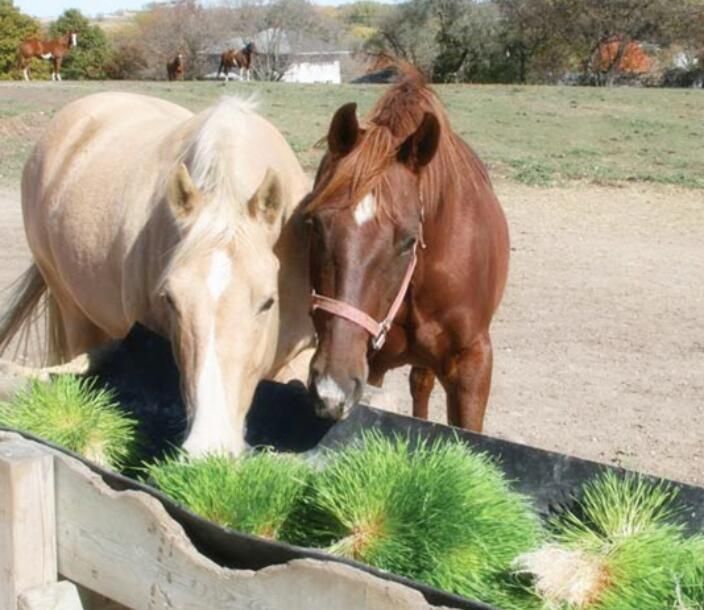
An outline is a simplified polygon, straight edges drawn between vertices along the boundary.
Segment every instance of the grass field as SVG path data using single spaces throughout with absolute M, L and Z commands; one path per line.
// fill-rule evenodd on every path
M 494 174 L 523 183 L 544 186 L 575 180 L 597 183 L 636 181 L 672 184 L 704 189 L 704 91 L 620 88 L 606 89 L 555 87 L 477 86 L 440 86 L 436 88 L 447 105 L 455 129 L 470 142 L 491 167 Z M 334 110 L 345 101 L 357 101 L 364 112 L 385 89 L 380 86 L 337 86 L 258 83 L 236 83 L 192 82 L 115 82 L 0 83 L 0 184 L 16 185 L 26 155 L 51 116 L 67 102 L 90 93 L 109 90 L 140 92 L 169 99 L 197 112 L 224 94 L 255 94 L 260 101 L 260 110 L 280 128 L 308 170 L 315 168 L 322 151 L 313 146 L 325 133 Z

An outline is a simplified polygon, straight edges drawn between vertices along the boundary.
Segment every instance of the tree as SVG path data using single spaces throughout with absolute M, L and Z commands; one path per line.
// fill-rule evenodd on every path
M 502 82 L 515 80 L 515 76 L 511 72 L 511 65 L 506 54 L 505 37 L 505 25 L 497 6 L 492 2 L 480 2 L 476 0 L 443 0 L 433 3 L 433 13 L 438 25 L 436 37 L 438 52 L 433 63 L 433 79 L 440 82 Z
M 433 0 L 411 0 L 396 6 L 379 24 L 378 33 L 370 38 L 364 48 L 371 54 L 388 53 L 412 63 L 432 77 L 432 69 L 434 60 L 438 52 L 437 38 L 438 30 L 438 24 L 434 17 L 432 8 Z
M 556 52 L 562 45 L 559 37 L 555 33 L 554 4 L 551 0 L 494 0 L 504 20 L 505 51 L 510 62 L 515 65 L 517 80 L 521 83 L 527 82 L 533 60 L 539 55 L 556 57 Z
M 66 78 L 83 80 L 84 79 L 104 79 L 107 75 L 106 68 L 111 58 L 111 47 L 105 34 L 99 26 L 91 25 L 88 19 L 77 9 L 67 9 L 50 27 L 50 36 L 55 37 L 62 36 L 70 32 L 76 32 L 79 44 L 65 57 L 62 67 L 62 73 Z
M 16 78 L 18 74 L 18 47 L 26 39 L 40 35 L 40 27 L 38 22 L 31 17 L 24 14 L 14 5 L 12 0 L 0 0 L 0 79 Z M 48 76 L 49 68 L 38 61 L 30 68 L 35 76 Z
M 645 42 L 667 45 L 675 38 L 684 17 L 689 0 L 611 0 L 607 2 L 600 0 L 555 0 L 554 23 L 573 52 L 583 73 L 594 78 L 597 84 L 612 85 L 621 72 L 624 56 L 633 43 Z M 604 45 L 615 45 L 613 51 L 606 54 L 602 52 Z

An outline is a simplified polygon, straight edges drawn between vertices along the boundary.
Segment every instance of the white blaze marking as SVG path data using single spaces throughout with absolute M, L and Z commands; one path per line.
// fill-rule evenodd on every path
M 376 216 L 376 200 L 370 192 L 358 203 L 354 211 L 354 218 L 357 225 L 361 226 Z
M 344 403 L 346 399 L 345 393 L 339 385 L 330 376 L 324 376 L 316 385 L 316 389 L 319 397 L 327 402 L 330 402 L 336 404 Z
M 73 47 L 77 46 L 77 34 L 73 33 L 72 35 L 71 33 L 71 43 Z
M 203 358 L 198 373 L 194 410 L 195 414 L 191 431 L 182 448 L 193 456 L 215 451 L 225 451 L 238 454 L 244 450 L 244 430 L 234 430 L 217 353 L 215 320 L 215 316 L 211 323 Z M 232 274 L 232 263 L 225 251 L 219 250 L 213 253 L 207 283 L 209 293 L 216 304 L 230 283 Z
M 211 265 L 207 281 L 209 291 L 214 301 L 217 301 L 230 284 L 232 273 L 232 264 L 228 255 L 222 250 L 218 250 L 213 253 L 211 261 Z
M 213 320 L 210 330 L 205 351 L 205 355 L 200 368 L 196 391 L 195 415 L 192 427 L 188 438 L 182 448 L 191 455 L 197 456 L 210 452 L 224 451 L 239 454 L 244 448 L 244 430 L 238 432 L 233 430 L 224 388 L 220 366 L 218 361 L 215 340 L 215 324 Z

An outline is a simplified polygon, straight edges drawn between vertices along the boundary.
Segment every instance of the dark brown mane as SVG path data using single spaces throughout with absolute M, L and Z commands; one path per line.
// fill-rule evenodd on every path
M 334 198 L 337 206 L 346 207 L 354 205 L 367 193 L 374 192 L 387 213 L 393 216 L 392 206 L 395 198 L 389 196 L 383 174 L 394 161 L 401 146 L 419 127 L 426 113 L 433 114 L 440 122 L 441 132 L 437 154 L 433 160 L 421 173 L 420 186 L 424 205 L 433 206 L 438 199 L 437 195 L 446 175 L 453 172 L 461 159 L 467 158 L 462 143 L 452 131 L 445 109 L 433 90 L 428 87 L 424 78 L 416 69 L 410 66 L 403 66 L 401 80 L 390 88 L 375 105 L 363 122 L 360 142 L 346 157 L 332 160 L 335 166 L 332 175 L 324 176 L 316 186 L 306 209 L 314 210 L 324 206 Z

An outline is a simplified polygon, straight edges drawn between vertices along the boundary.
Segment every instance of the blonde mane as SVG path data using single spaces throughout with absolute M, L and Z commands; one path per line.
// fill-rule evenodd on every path
M 221 98 L 217 104 L 193 117 L 186 126 L 185 142 L 181 151 L 165 175 L 162 192 L 167 193 L 168 185 L 180 163 L 185 163 L 194 184 L 206 201 L 202 209 L 198 211 L 195 220 L 183 221 L 173 217 L 183 237 L 170 254 L 170 259 L 157 286 L 161 286 L 171 270 L 187 260 L 225 246 L 235 240 L 247 240 L 247 228 L 252 224 L 243 222 L 247 217 L 246 205 L 252 194 L 249 180 L 241 161 L 248 142 L 253 141 L 249 136 L 251 117 L 255 112 L 256 104 L 253 100 L 234 97 Z

